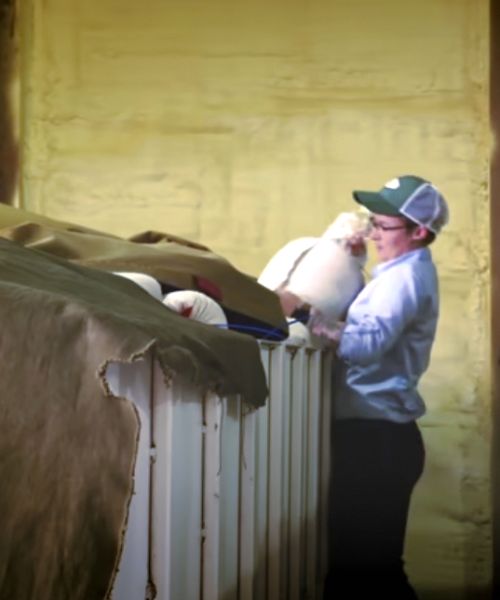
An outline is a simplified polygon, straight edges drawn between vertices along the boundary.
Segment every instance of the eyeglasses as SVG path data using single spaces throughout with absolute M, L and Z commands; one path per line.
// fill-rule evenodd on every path
M 392 226 L 383 224 L 378 222 L 374 220 L 370 220 L 370 224 L 372 229 L 379 231 L 384 231 L 382 232 L 404 229 L 408 229 L 408 225 Z

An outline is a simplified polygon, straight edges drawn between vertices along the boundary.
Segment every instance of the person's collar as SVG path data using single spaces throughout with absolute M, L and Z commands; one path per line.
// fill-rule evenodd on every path
M 380 263 L 374 267 L 372 273 L 374 277 L 398 264 L 405 262 L 409 260 L 431 260 L 431 253 L 429 247 L 421 247 L 404 253 L 397 257 L 384 262 Z

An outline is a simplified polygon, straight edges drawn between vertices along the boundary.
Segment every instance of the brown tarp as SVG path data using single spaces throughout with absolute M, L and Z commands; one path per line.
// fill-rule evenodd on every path
M 266 383 L 255 338 L 190 321 L 173 313 L 128 280 L 0 238 L 0 350 L 2 381 L 0 404 L 0 582 L 0 600 L 102 600 L 109 591 L 120 550 L 130 495 L 139 425 L 134 407 L 129 401 L 111 396 L 102 380 L 107 361 L 132 361 L 152 347 L 166 376 L 181 375 L 206 390 L 211 389 L 221 394 L 240 393 L 255 407 L 266 402 Z M 69 246 L 62 230 L 51 239 L 62 240 Z
M 254 278 L 237 270 L 230 262 L 203 246 L 166 233 L 156 232 L 144 232 L 128 240 L 5 206 L 0 204 L 0 237 L 16 241 L 22 245 L 65 258 L 76 263 L 110 271 L 133 271 L 145 273 L 175 289 L 193 289 L 207 293 L 220 303 L 226 312 L 230 325 L 262 338 L 280 340 L 288 337 L 288 328 L 277 295 L 257 283 Z

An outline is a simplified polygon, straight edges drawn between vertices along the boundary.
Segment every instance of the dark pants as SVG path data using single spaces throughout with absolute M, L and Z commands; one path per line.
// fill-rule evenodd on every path
M 335 421 L 332 434 L 333 454 L 331 500 L 331 567 L 325 586 L 324 600 L 362 597 L 366 594 L 396 600 L 416 599 L 416 595 L 408 582 L 403 566 L 403 554 L 406 526 L 411 494 L 414 486 L 422 473 L 425 454 L 421 435 L 416 423 L 400 424 L 379 420 L 356 420 Z

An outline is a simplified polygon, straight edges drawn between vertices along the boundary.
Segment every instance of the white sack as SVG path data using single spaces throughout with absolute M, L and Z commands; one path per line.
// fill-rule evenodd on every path
M 293 319 L 287 319 L 289 326 L 289 335 L 287 339 L 287 342 L 293 345 L 300 346 L 308 346 L 312 345 L 312 339 L 311 334 L 307 326 L 302 323 L 297 321 Z
M 227 327 L 227 319 L 223 310 L 212 298 L 200 292 L 191 290 L 181 290 L 166 294 L 163 300 L 164 305 L 178 313 L 191 319 L 205 323 L 223 327 Z
M 302 258 L 311 248 L 316 243 L 318 238 L 312 237 L 304 237 L 290 241 L 277 252 L 269 261 L 259 276 L 258 283 L 271 290 L 276 291 L 284 288 L 288 282 L 288 278 Z
M 157 280 L 150 276 L 142 273 L 130 272 L 114 272 L 114 274 L 128 279 L 132 281 L 142 288 L 157 300 L 162 301 L 163 297 L 161 286 Z
M 315 324 L 321 328 L 333 328 L 338 320 L 343 319 L 349 305 L 364 285 L 363 267 L 366 261 L 366 254 L 359 256 L 352 256 L 348 240 L 354 236 L 366 235 L 369 225 L 368 214 L 365 210 L 349 213 L 341 213 L 319 238 L 299 238 L 288 243 L 275 254 L 261 273 L 258 282 L 268 288 L 278 292 L 290 292 L 300 298 L 302 304 L 310 305 Z
M 328 321 L 335 321 L 343 317 L 349 305 L 364 285 L 364 280 L 358 259 L 350 255 L 348 251 L 335 240 L 320 238 L 317 242 L 301 260 L 290 276 L 286 289 L 294 294 L 320 314 Z

